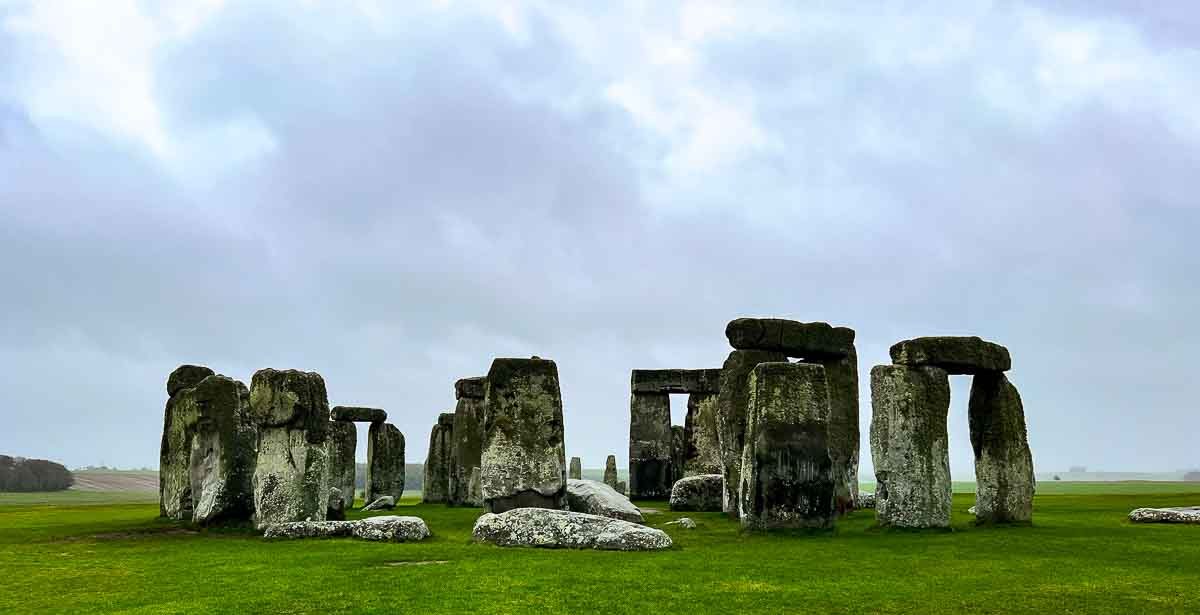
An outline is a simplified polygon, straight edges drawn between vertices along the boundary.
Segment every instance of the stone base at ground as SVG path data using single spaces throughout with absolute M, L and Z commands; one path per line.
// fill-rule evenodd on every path
M 670 498 L 670 510 L 678 511 L 722 512 L 723 486 L 723 476 L 719 474 L 707 474 L 685 477 L 676 482 L 673 486 Z
M 580 512 L 639 523 L 644 522 L 641 513 L 637 507 L 633 505 L 627 497 L 601 482 L 589 480 L 567 479 L 567 497 L 568 509 L 574 512 Z
M 1139 508 L 1132 511 L 1129 515 L 1129 521 L 1136 523 L 1165 523 L 1188 524 L 1200 524 L 1200 506 L 1195 507 L 1153 508 Z
M 363 540 L 397 542 L 419 541 L 429 537 L 431 533 L 423 520 L 417 517 L 407 516 L 377 516 L 354 521 L 307 521 L 280 523 L 268 525 L 265 529 L 264 538 L 273 539 L 319 538 L 352 536 Z
M 473 536 L 474 541 L 509 547 L 563 548 L 632 551 L 668 549 L 674 544 L 665 532 L 626 521 L 582 513 L 545 509 L 523 508 L 500 514 L 487 513 L 481 516 L 474 525 Z

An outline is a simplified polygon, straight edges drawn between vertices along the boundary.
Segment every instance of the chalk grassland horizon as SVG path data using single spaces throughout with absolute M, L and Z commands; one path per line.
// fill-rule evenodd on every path
M 701 524 L 695 531 L 666 526 L 677 546 L 666 552 L 632 553 L 498 548 L 470 543 L 470 531 L 480 510 L 420 504 L 409 496 L 395 512 L 423 517 L 435 535 L 429 541 L 411 544 L 384 544 L 342 539 L 267 542 L 246 527 L 195 531 L 190 525 L 157 519 L 157 502 L 123 503 L 119 495 L 68 491 L 55 494 L 0 494 L 0 606 L 3 613 L 66 612 L 249 612 L 327 613 L 331 604 L 352 604 L 359 612 L 686 612 L 709 613 L 808 611 L 827 613 L 994 613 L 1063 611 L 1077 613 L 1200 613 L 1200 591 L 1193 572 L 1200 567 L 1200 526 L 1130 525 L 1126 513 L 1139 506 L 1182 506 L 1200 503 L 1200 487 L 1194 483 L 1060 483 L 1039 485 L 1034 527 L 975 527 L 966 510 L 974 502 L 971 493 L 955 494 L 951 533 L 875 530 L 873 510 L 859 511 L 840 521 L 835 532 L 814 535 L 745 533 L 719 513 L 685 513 Z M 647 515 L 648 524 L 656 527 L 686 514 L 667 512 L 666 502 L 641 502 L 664 512 Z M 55 495 L 57 504 L 19 503 L 23 495 Z M 70 496 L 92 498 L 91 502 L 71 502 Z

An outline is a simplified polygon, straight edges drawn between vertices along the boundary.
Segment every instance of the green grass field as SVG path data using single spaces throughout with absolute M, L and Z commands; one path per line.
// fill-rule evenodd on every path
M 1124 517 L 1134 507 L 1200 505 L 1200 486 L 1193 483 L 1041 483 L 1033 527 L 975 528 L 965 511 L 974 501 L 969 493 L 955 495 L 954 532 L 896 532 L 874 529 L 872 511 L 857 511 L 830 534 L 744 534 L 720 513 L 689 514 L 701 523 L 697 530 L 666 529 L 677 542 L 673 551 L 636 553 L 507 549 L 470 543 L 470 530 L 479 511 L 417 504 L 408 498 L 396 513 L 422 516 L 436 536 L 420 544 L 382 544 L 343 539 L 267 542 L 244 528 L 202 531 L 157 519 L 157 502 L 129 502 L 127 494 L 67 491 L 37 500 L 23 494 L 0 495 L 0 612 L 271 613 L 384 612 L 395 613 L 623 613 L 674 612 L 731 614 L 743 612 L 892 613 L 1200 613 L 1200 526 L 1130 525 Z M 667 512 L 664 502 L 647 502 L 664 513 L 646 516 L 654 527 L 683 515 Z

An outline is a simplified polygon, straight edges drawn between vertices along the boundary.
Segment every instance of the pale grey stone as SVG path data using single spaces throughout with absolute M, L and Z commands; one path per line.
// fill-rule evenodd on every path
M 1021 398 L 1017 390 L 1001 372 L 987 372 L 973 376 L 969 405 L 969 421 L 971 440 L 975 457 L 977 523 L 1028 523 L 1032 521 L 1032 509 L 1035 481 L 1032 457 L 1027 438 L 1026 423 Z
M 676 482 L 673 486 L 669 502 L 670 510 L 677 511 L 722 512 L 723 486 L 723 476 L 719 473 L 685 477 Z
M 673 443 L 672 439 L 669 395 L 664 393 L 633 393 L 631 397 L 629 444 L 629 484 L 631 497 L 649 499 L 664 498 L 669 495 L 672 476 L 671 472 Z
M 575 512 L 581 512 L 639 523 L 643 522 L 642 514 L 637 507 L 633 505 L 629 499 L 604 483 L 598 481 L 574 479 L 567 479 L 567 497 L 568 509 Z
M 264 529 L 264 538 L 275 539 L 324 538 L 350 536 L 355 522 L 340 520 L 326 520 L 324 521 L 309 521 L 283 522 L 268 524 Z
M 664 525 L 677 525 L 683 529 L 697 529 L 697 523 L 693 519 L 686 517 L 682 517 L 677 520 L 665 523 Z
M 1152 508 L 1139 508 L 1132 511 L 1129 515 L 1129 521 L 1136 523 L 1168 523 L 1191 524 L 1200 524 L 1200 506 L 1194 507 Z
M 397 499 L 392 496 L 381 496 L 373 500 L 362 509 L 364 512 L 369 511 L 391 509 L 395 507 Z
M 329 472 L 327 443 L 330 413 L 324 380 L 318 373 L 293 370 L 262 369 L 253 374 L 250 390 L 250 412 L 259 429 L 259 444 L 253 478 L 256 526 L 261 527 L 275 523 L 306 520 L 322 521 L 327 513 L 329 490 Z
M 420 518 L 412 516 L 374 516 L 354 521 L 351 531 L 351 535 L 360 539 L 373 541 L 404 542 L 420 541 L 429 537 L 431 533 L 425 522 Z
M 840 513 L 853 509 L 858 490 L 858 471 L 860 452 L 860 416 L 858 366 L 856 349 L 852 345 L 847 348 L 847 355 L 841 358 L 818 361 L 824 367 L 829 393 L 829 426 L 828 433 L 829 453 L 833 463 L 833 473 L 835 484 L 835 502 Z
M 368 431 L 367 472 L 365 486 L 365 501 L 372 502 L 383 496 L 392 496 L 397 502 L 403 495 L 405 479 L 405 437 L 394 424 L 373 422 Z
M 473 530 L 474 541 L 506 547 L 534 547 L 634 551 L 668 549 L 673 543 L 665 532 L 627 521 L 583 513 L 539 508 L 518 508 L 499 514 L 486 513 L 477 520 Z

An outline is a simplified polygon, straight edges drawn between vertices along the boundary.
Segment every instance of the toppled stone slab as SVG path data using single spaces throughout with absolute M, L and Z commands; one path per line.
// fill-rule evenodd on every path
M 670 510 L 677 511 L 720 512 L 722 508 L 723 488 L 723 477 L 720 473 L 685 477 L 676 482 L 673 486 L 669 502 Z
M 1162 523 L 1185 524 L 1200 524 L 1200 506 L 1193 507 L 1149 508 L 1139 508 L 1132 511 L 1129 515 L 1129 521 L 1136 523 Z
M 396 498 L 389 496 L 382 496 L 372 501 L 361 509 L 364 511 L 389 510 L 395 507 L 396 503 Z
M 1017 390 L 1003 373 L 989 372 L 975 375 L 972 380 L 969 405 L 969 421 L 971 441 L 975 457 L 977 523 L 1027 523 L 1031 521 L 1035 483 L 1032 455 L 1028 444 L 1026 424 L 1021 398 Z
M 331 420 L 338 421 L 358 422 L 381 423 L 387 421 L 387 414 L 385 410 L 377 408 L 348 406 L 336 406 L 332 408 L 330 415 Z
M 831 528 L 835 518 L 834 497 L 835 487 L 828 445 L 829 399 L 824 367 L 814 364 L 780 362 L 758 364 L 750 377 L 750 397 L 745 438 L 746 443 L 741 465 L 740 516 L 742 527 L 750 529 L 811 528 Z
M 429 447 L 426 460 L 423 468 L 424 472 L 422 494 L 422 502 L 427 503 L 443 503 L 449 500 L 450 479 L 453 451 L 453 433 L 454 413 L 444 413 L 439 416 L 438 421 L 431 430 Z
M 589 480 L 567 479 L 567 502 L 569 511 L 586 513 L 638 523 L 643 523 L 643 518 L 641 512 L 627 497 L 601 482 Z
M 688 398 L 684 429 L 685 449 L 683 453 L 682 477 L 709 474 L 719 474 L 721 470 L 721 452 L 717 427 L 717 408 L 719 401 L 718 395 L 710 393 L 692 393 Z
M 669 493 L 672 481 L 672 461 L 673 443 L 672 438 L 669 395 L 665 393 L 633 393 L 631 397 L 629 439 L 629 484 L 631 497 L 647 499 L 666 498 Z
M 746 419 L 750 396 L 749 380 L 752 371 L 759 363 L 786 361 L 786 355 L 780 352 L 756 350 L 733 350 L 723 364 L 717 412 L 717 430 L 721 453 L 724 484 L 723 511 L 736 519 L 739 513 L 739 499 L 738 492 L 741 481 L 740 469 L 745 443 Z
M 683 529 L 697 529 L 697 523 L 693 519 L 686 517 L 682 517 L 677 520 L 665 523 L 664 525 L 677 525 Z
M 456 399 L 484 399 L 485 395 L 485 386 L 486 382 L 484 377 L 472 377 L 459 379 L 455 384 Z
M 540 359 L 496 358 L 490 368 L 485 384 L 484 445 L 481 457 L 481 493 L 486 508 L 494 513 L 522 507 L 565 508 L 566 472 L 562 403 L 557 365 L 552 361 Z
M 720 379 L 720 368 L 712 369 L 686 369 L 632 370 L 631 379 L 631 392 L 636 393 L 715 393 L 719 392 Z
M 570 461 L 569 474 L 568 479 L 582 479 L 582 474 L 581 459 L 578 457 L 571 457 Z
M 485 513 L 477 521 L 473 530 L 474 541 L 506 547 L 531 547 L 637 551 L 665 549 L 672 547 L 672 541 L 665 532 L 627 521 L 584 513 L 540 508 L 519 508 L 500 514 Z
M 330 488 L 327 443 L 330 415 L 325 384 L 319 373 L 294 370 L 261 369 L 253 375 L 250 390 L 250 413 L 259 430 L 257 458 L 253 478 L 256 526 L 260 527 L 281 522 L 325 519 Z
M 454 415 L 452 430 L 453 443 L 450 469 L 448 501 L 451 505 L 462 505 L 477 506 L 481 505 L 477 491 L 473 494 L 471 490 L 471 472 L 482 465 L 484 394 L 485 379 L 481 377 L 460 379 L 455 385 L 457 400 Z
M 916 338 L 898 342 L 889 349 L 893 365 L 932 366 L 940 368 L 951 374 L 977 374 L 989 372 L 1002 372 L 1011 369 L 1011 358 L 1008 350 L 1003 346 L 972 336 L 937 336 Z
M 880 525 L 907 528 L 944 528 L 949 526 L 951 511 L 951 485 L 948 450 L 947 418 L 950 400 L 949 377 L 944 369 L 928 366 L 879 365 L 871 370 L 872 420 L 870 430 L 871 453 L 876 477 L 876 516 Z
M 741 350 L 756 350 L 782 353 L 788 356 L 813 360 L 843 358 L 852 350 L 855 336 L 854 330 L 844 327 L 835 327 L 823 322 L 802 322 L 784 319 L 764 318 L 740 318 L 732 321 L 726 326 L 726 335 L 732 347 Z
M 357 428 L 353 422 L 343 421 L 331 421 L 329 438 L 327 442 L 329 460 L 330 486 L 337 490 L 336 499 L 341 500 L 341 510 L 348 510 L 353 507 L 356 489 L 356 462 Z M 334 496 L 331 490 L 331 502 L 328 508 L 332 510 L 336 507 L 332 501 Z
M 274 539 L 320 538 L 350 536 L 355 522 L 337 520 L 327 521 L 302 521 L 273 523 L 266 526 L 264 532 L 264 538 Z
M 402 497 L 405 480 L 405 437 L 394 424 L 373 422 L 368 431 L 367 474 L 365 484 L 365 501 L 373 501 L 382 496 L 391 496 L 397 500 Z
M 421 518 L 410 516 L 374 516 L 355 521 L 351 530 L 351 535 L 360 539 L 373 541 L 404 542 L 419 541 L 429 537 L 431 533 L 426 524 Z

